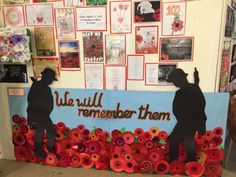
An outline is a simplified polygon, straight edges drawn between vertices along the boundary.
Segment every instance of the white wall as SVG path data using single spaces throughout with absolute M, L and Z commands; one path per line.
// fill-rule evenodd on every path
M 225 0 L 192 0 L 187 2 L 187 24 L 185 36 L 194 36 L 194 58 L 192 62 L 179 62 L 177 67 L 183 68 L 190 75 L 188 76 L 190 83 L 193 79 L 192 74 L 194 70 L 194 66 L 198 68 L 200 76 L 200 86 L 204 92 L 215 92 L 218 84 L 216 77 L 219 72 L 218 59 L 219 61 L 221 53 L 220 51 L 222 47 L 220 40 L 222 40 L 223 26 L 222 20 L 224 21 L 225 18 L 222 19 L 222 9 L 225 12 L 226 7 Z M 27 84 L 18 84 L 0 83 L 0 103 L 2 103 L 0 110 L 0 152 L 2 151 L 2 157 L 0 157 L 10 159 L 14 158 L 12 149 L 13 147 L 11 143 L 11 130 L 9 113 L 8 100 L 6 90 L 7 87 L 30 87 L 31 81 Z M 52 87 L 61 88 L 84 88 L 84 79 L 83 60 L 82 60 L 81 71 L 75 72 L 61 71 L 61 77 L 59 81 L 52 85 Z M 177 89 L 173 86 L 145 86 L 143 81 L 128 81 L 127 86 L 128 90 L 141 90 L 164 91 L 174 91 Z M 127 34 L 127 54 L 134 54 L 134 34 Z M 152 62 L 157 62 L 160 55 L 146 55 L 145 59 L 147 63 Z M 161 22 L 155 23 L 145 23 L 145 25 L 159 25 L 159 37 L 161 37 Z M 32 71 L 31 62 L 28 65 L 28 76 L 33 76 Z M 57 2 L 54 7 L 61 7 L 63 3 Z M 81 34 L 78 33 L 77 38 L 78 40 L 82 41 Z M 135 30 L 135 26 L 138 24 L 133 24 L 133 33 Z M 82 47 L 80 47 L 82 55 Z M 109 24 L 108 26 L 108 32 L 109 30 Z

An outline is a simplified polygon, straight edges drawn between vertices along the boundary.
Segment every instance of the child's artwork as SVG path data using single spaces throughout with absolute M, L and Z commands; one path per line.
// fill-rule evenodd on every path
M 33 0 L 33 3 L 39 3 L 50 2 L 54 2 L 61 1 L 63 0 Z
M 64 1 L 64 6 L 67 7 L 73 7 L 84 6 L 84 1 L 86 0 L 64 0 L 63 3 Z
M 3 14 L 4 18 L 5 26 L 10 27 L 21 27 L 25 26 L 24 15 L 23 10 L 23 6 L 21 5 L 18 5 L 14 6 L 3 6 Z
M 229 71 L 230 67 L 229 69 L 230 61 L 230 49 L 225 49 L 222 51 L 221 68 L 220 73 L 219 90 L 221 92 L 227 92 L 228 88 L 229 79 L 230 75 Z M 230 77 L 233 78 L 233 76 Z
M 96 7 L 80 7 L 76 8 L 76 12 L 77 30 L 80 31 L 106 31 L 107 29 L 107 11 L 105 6 L 100 6 Z
M 127 68 L 128 72 L 127 75 L 128 73 L 127 79 L 130 80 L 143 80 L 144 78 L 144 55 L 128 55 L 127 58 Z
M 134 2 L 134 9 L 135 17 L 134 21 L 137 22 L 151 22 L 160 21 L 160 0 L 148 0 L 144 1 Z
M 106 35 L 106 50 L 105 54 L 106 56 L 106 64 L 109 65 L 125 65 L 126 51 L 126 40 L 125 35 Z
M 184 35 L 185 33 L 186 19 L 186 2 L 184 1 L 182 2 L 175 2 L 163 3 L 162 10 L 162 35 Z
M 126 68 L 122 66 L 108 66 L 106 67 L 105 68 L 105 75 L 106 79 L 105 83 L 106 85 L 106 89 L 113 90 L 126 90 L 127 86 L 126 77 Z
M 193 60 L 193 37 L 179 37 L 177 38 L 161 38 L 160 41 L 160 61 L 189 61 Z
M 86 5 L 89 6 L 94 6 L 103 5 L 107 5 L 107 0 L 86 0 Z
M 136 29 L 136 54 L 151 54 L 158 53 L 158 26 L 137 26 Z
M 50 4 L 29 4 L 25 6 L 26 13 L 26 17 L 27 25 L 30 26 L 52 26 L 53 24 L 53 5 L 49 3 Z
M 74 9 L 72 8 L 56 8 L 55 10 L 55 14 L 56 32 L 57 38 L 61 39 L 62 38 L 74 38 L 76 37 L 75 24 L 75 20 Z
M 34 30 L 35 40 L 36 46 L 36 50 L 37 56 L 55 56 L 56 54 L 55 48 L 54 35 L 54 31 L 53 27 L 35 27 Z
M 19 4 L 31 3 L 30 2 L 30 0 L 2 0 L 3 4 L 6 5 Z M 0 3 L 1 5 L 1 1 Z
M 110 29 L 111 33 L 131 33 L 132 29 L 132 24 L 131 26 L 132 21 L 131 12 L 132 4 L 131 6 L 131 1 L 113 1 L 115 2 L 110 2 Z
M 56 73 L 56 78 L 59 78 L 60 76 L 59 67 L 59 63 L 58 58 L 33 58 L 32 60 L 34 76 L 37 78 L 41 77 L 41 75 L 42 71 L 46 68 L 50 68 L 54 70 Z
M 82 33 L 83 37 L 83 45 L 84 61 L 87 62 L 102 62 L 104 61 L 103 48 L 103 33 L 101 32 L 84 32 Z
M 103 89 L 104 85 L 104 68 L 103 63 L 85 63 L 84 66 L 85 84 L 85 88 L 88 89 Z
M 79 48 L 79 41 L 60 41 L 58 42 L 59 52 L 60 62 L 61 70 L 80 70 L 80 65 Z

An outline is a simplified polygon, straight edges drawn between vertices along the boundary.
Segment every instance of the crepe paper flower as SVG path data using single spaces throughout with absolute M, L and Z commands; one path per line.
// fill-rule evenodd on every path
M 147 140 L 151 140 L 152 139 L 152 135 L 148 132 L 144 132 L 143 137 L 144 135 L 145 141 Z
M 221 137 L 223 134 L 223 129 L 220 127 L 216 127 L 218 128 L 214 128 L 213 133 L 214 133 L 216 137 Z
M 132 149 L 129 145 L 125 144 L 122 146 L 116 146 L 114 149 L 114 153 L 119 154 L 122 158 L 127 154 L 131 154 L 132 153 Z
M 56 155 L 52 153 L 48 153 L 46 158 L 45 159 L 45 164 L 50 166 L 54 166 L 55 167 L 57 165 L 58 161 Z
M 101 137 L 103 140 L 108 140 L 106 139 L 110 138 L 110 133 L 106 131 L 103 131 Z
M 82 153 L 83 153 L 87 150 L 87 146 L 83 143 L 81 142 L 77 144 L 77 152 Z
M 56 153 L 56 154 L 60 154 L 62 149 L 61 144 L 58 142 L 54 142 L 54 149 Z
M 137 164 L 134 166 L 134 172 L 137 173 L 143 173 L 144 171 L 144 169 L 141 165 Z
M 20 116 L 18 115 L 13 115 L 12 119 L 14 123 L 19 123 L 20 121 Z
M 125 157 L 124 157 L 126 161 L 131 161 L 133 158 L 131 154 L 125 154 Z
M 127 144 L 132 144 L 134 141 L 134 137 L 133 133 L 129 132 L 125 132 L 123 135 L 124 142 Z
M 207 162 L 219 162 L 223 160 L 224 156 L 224 151 L 222 150 L 220 150 L 217 148 L 213 149 L 210 149 L 208 153 L 207 154 Z
M 202 136 L 197 133 L 195 133 L 194 138 L 197 145 L 200 145 L 204 143 L 205 141 L 204 136 Z
M 156 127 L 154 126 L 149 129 L 149 133 L 153 136 L 157 136 L 159 132 L 159 129 Z
M 14 134 L 13 135 L 13 142 L 17 145 L 21 145 L 22 146 L 26 143 L 26 139 L 25 138 L 22 134 L 18 133 Z
M 58 166 L 66 168 L 64 167 L 66 167 L 70 165 L 71 161 L 70 156 L 66 153 L 60 153 L 59 156 L 60 158 L 58 160 Z
M 78 155 L 74 155 L 70 157 L 72 158 L 71 159 L 70 166 L 76 168 L 80 166 L 81 164 L 81 159 Z
M 85 126 L 81 124 L 82 125 L 78 125 L 77 127 L 80 132 L 84 132 L 83 131 L 85 128 Z
M 152 149 L 154 146 L 154 144 L 152 140 L 149 140 L 145 141 L 145 147 L 148 149 Z
M 62 130 L 66 127 L 64 123 L 62 122 L 58 122 L 56 125 L 56 129 Z
M 96 160 L 95 165 L 96 169 L 103 170 L 108 169 L 108 165 L 109 167 L 108 162 L 108 158 L 106 156 L 102 156 L 102 154 L 97 161 Z
M 111 133 L 112 137 L 117 137 L 122 135 L 122 134 L 119 130 L 115 129 L 114 130 L 113 129 Z
M 213 146 L 216 146 L 214 147 L 221 145 L 222 141 L 223 141 L 221 137 L 216 137 L 212 138 L 211 142 Z
M 110 162 L 110 167 L 113 171 L 118 172 L 120 172 L 124 170 L 124 160 L 122 159 L 111 159 Z
M 167 132 L 163 131 L 160 131 L 158 134 L 158 138 L 161 140 L 165 140 L 169 137 L 168 136 Z
M 64 138 L 63 134 L 61 132 L 57 132 L 55 139 L 55 140 L 60 141 Z
M 214 135 L 213 131 L 209 130 L 207 130 L 204 136 L 204 138 L 210 141 L 214 136 Z
M 161 156 L 163 155 L 159 154 L 158 150 L 153 150 L 149 152 L 148 156 L 150 160 L 154 163 L 160 160 L 162 160 L 162 157 Z
M 123 138 L 121 137 L 116 138 L 118 137 L 114 137 L 115 142 L 114 140 L 114 142 L 116 146 L 123 146 L 124 144 L 125 143 Z
M 90 132 L 90 130 L 86 129 L 84 129 L 82 133 L 83 133 L 84 136 L 89 136 Z
M 144 132 L 142 128 L 136 128 L 134 131 L 134 135 L 137 137 L 141 136 Z
M 153 165 L 151 161 L 146 160 L 141 163 L 141 167 L 143 168 L 145 173 L 151 173 L 153 169 Z
M 144 18 L 139 16 L 140 15 L 136 15 L 135 18 L 135 22 L 141 22 L 145 19 Z
M 218 177 L 222 176 L 223 168 L 221 164 L 219 163 L 207 163 L 205 166 L 205 170 L 204 175 L 207 177 Z
M 20 126 L 16 125 L 12 125 L 14 126 L 12 127 L 13 133 L 21 133 L 21 131 Z
M 29 131 L 29 127 L 26 125 L 21 125 L 21 127 L 20 128 L 22 133 L 27 134 Z
M 125 161 L 124 170 L 126 173 L 133 173 L 134 171 L 134 167 L 137 163 L 136 164 L 135 160 L 130 160 L 132 161 Z
M 62 139 L 64 140 L 60 141 L 61 148 L 61 152 L 64 153 L 69 154 L 69 155 L 74 153 L 75 151 L 75 149 L 73 147 L 77 145 L 76 141 L 75 141 L 72 139 Z
M 202 164 L 205 164 L 207 157 L 206 153 L 202 152 L 200 153 L 198 153 L 197 156 L 197 161 Z
M 96 128 L 95 130 L 95 134 L 98 136 L 102 135 L 103 131 L 101 128 Z
M 176 161 L 171 162 L 170 167 L 170 173 L 175 176 L 179 176 L 183 174 L 185 171 L 185 164 L 182 162 L 178 160 L 174 160 Z
M 165 174 L 169 172 L 170 168 L 170 167 L 167 161 L 163 160 L 159 160 L 161 161 L 157 161 L 154 166 L 154 169 L 155 173 L 160 174 Z
M 20 161 L 24 162 L 28 160 L 29 156 L 27 148 L 23 146 L 15 146 L 14 149 L 14 153 L 17 160 Z
M 71 130 L 67 127 L 66 126 L 63 130 L 62 128 L 62 133 L 65 135 L 69 135 L 70 131 Z
M 82 135 L 81 137 L 80 130 L 77 128 L 72 128 L 74 129 L 70 130 L 69 135 L 70 133 L 70 138 L 71 138 L 77 142 L 80 142 L 82 139 Z
M 185 165 L 186 171 L 185 169 L 186 174 L 192 177 L 199 177 L 203 175 L 205 168 L 201 163 L 195 162 L 190 162 L 186 163 L 186 167 Z
M 30 153 L 28 159 L 29 161 L 33 163 L 37 163 L 38 162 L 38 158 L 37 157 L 34 153 Z
M 161 56 L 161 60 L 169 60 L 169 55 L 164 53 L 162 53 Z
M 91 154 L 100 154 L 101 150 L 101 148 L 99 144 L 100 143 L 98 143 L 91 141 L 88 145 L 88 153 Z

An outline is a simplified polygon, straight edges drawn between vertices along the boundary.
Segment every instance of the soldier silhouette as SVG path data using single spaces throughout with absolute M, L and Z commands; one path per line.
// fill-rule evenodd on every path
M 28 106 L 27 111 L 28 115 L 27 118 L 27 122 L 29 126 L 34 126 L 36 131 L 35 138 L 34 136 L 35 148 L 35 154 L 40 157 L 45 158 L 47 154 L 46 153 L 42 148 L 42 145 L 44 133 L 46 133 L 47 137 L 47 148 L 50 152 L 55 153 L 53 146 L 54 144 L 54 139 L 56 135 L 56 131 L 55 130 L 52 122 L 50 118 L 50 115 L 53 109 L 53 97 L 49 85 L 53 83 L 54 80 L 56 80 L 55 75 L 55 71 L 49 68 L 47 68 L 40 74 L 42 74 L 42 78 L 38 81 L 32 77 L 31 76 L 31 80 L 34 82 L 33 83 L 29 91 L 27 99 L 28 101 Z
M 177 119 L 177 123 L 169 137 L 170 145 L 170 162 L 178 159 L 179 149 L 179 145 L 182 141 L 184 142 L 187 154 L 187 162 L 192 161 L 196 161 L 196 150 L 194 138 L 194 135 L 197 131 L 201 135 L 205 134 L 206 128 L 206 120 L 207 118 L 205 112 L 205 106 L 206 104 L 204 96 L 199 86 L 199 78 L 197 69 L 195 67 L 194 76 L 194 84 L 188 82 L 187 78 L 187 74 L 181 69 L 176 69 L 171 72 L 169 76 L 169 82 L 172 82 L 175 86 L 181 89 L 177 90 L 174 98 L 172 107 L 173 109 L 173 113 Z

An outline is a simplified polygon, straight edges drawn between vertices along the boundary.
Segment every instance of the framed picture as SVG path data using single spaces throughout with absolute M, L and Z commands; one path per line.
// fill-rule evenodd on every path
M 30 0 L 2 0 L 3 4 L 4 5 L 8 5 L 21 4 L 30 3 Z M 0 4 L 1 4 L 1 3 L 0 2 Z
M 127 58 L 127 79 L 130 80 L 144 80 L 144 55 L 128 55 Z
M 136 26 L 135 40 L 136 38 L 135 44 L 136 54 L 154 54 L 158 53 L 158 26 Z
M 55 8 L 55 17 L 56 31 L 56 35 L 58 39 L 69 39 L 73 38 L 72 39 L 76 37 L 75 23 L 75 19 L 74 8 Z
M 83 46 L 84 58 L 84 62 L 104 62 L 103 45 L 103 33 L 101 32 L 84 32 L 82 33 L 83 39 Z
M 173 84 L 168 82 L 168 79 L 170 72 L 177 68 L 177 64 L 173 63 L 146 63 L 145 66 L 146 73 L 145 76 L 145 85 L 155 86 L 160 85 L 173 85 Z
M 25 26 L 24 14 L 23 7 L 22 5 L 16 5 L 12 6 L 3 6 L 2 9 L 3 7 L 3 12 L 4 22 L 6 27 L 21 27 Z
M 60 64 L 61 70 L 79 70 L 81 69 L 80 60 L 79 45 L 79 41 L 73 40 L 69 41 L 58 41 L 59 53 L 60 60 Z
M 54 39 L 54 31 L 53 27 L 35 27 L 34 30 L 35 39 L 36 47 L 36 52 L 37 56 L 56 56 L 55 42 Z
M 87 0 L 63 0 L 63 3 L 65 7 L 75 7 L 84 6 L 85 2 L 83 2 Z
M 27 26 L 53 26 L 53 4 L 48 3 L 46 4 L 29 4 L 25 5 L 26 14 L 26 18 Z
M 52 2 L 63 1 L 61 0 L 33 0 L 33 3 L 39 3 Z
M 102 63 L 85 63 L 84 65 L 85 87 L 87 89 L 104 89 L 104 64 Z
M 183 35 L 185 34 L 186 18 L 186 1 L 181 1 L 183 2 L 170 2 L 162 3 L 162 35 L 170 36 L 175 35 Z
M 105 68 L 105 72 L 106 82 L 105 80 L 106 85 L 106 89 L 113 90 L 126 90 L 127 86 L 126 77 L 126 71 L 125 67 L 121 66 L 106 66 Z
M 235 62 L 236 60 L 236 44 L 233 45 L 232 54 L 231 63 Z
M 160 38 L 160 61 L 191 61 L 193 60 L 193 56 L 194 38 L 192 37 L 177 37 L 173 38 Z
M 28 83 L 27 69 L 26 65 L 22 64 L 0 64 L 0 82 L 11 83 Z
M 106 31 L 107 29 L 107 11 L 105 6 L 99 6 L 97 7 L 77 7 L 76 10 L 77 28 L 78 31 Z
M 225 37 L 227 37 L 231 38 L 233 32 L 234 24 L 234 10 L 229 6 L 227 6 L 227 13 L 226 17 L 225 32 Z
M 107 5 L 107 0 L 86 0 L 86 5 L 89 6 L 96 6 L 103 5 Z
M 229 69 L 230 61 L 230 50 L 228 49 L 224 49 L 222 52 L 221 66 L 220 73 L 219 90 L 221 92 L 226 92 L 228 89 L 229 75 L 230 75 L 229 71 L 230 67 Z M 234 77 L 233 75 L 232 78 Z
M 160 0 L 146 0 L 144 1 L 134 2 L 134 18 L 135 16 L 134 22 L 153 22 L 160 21 Z
M 230 73 L 230 77 L 229 82 L 231 82 L 236 79 L 236 64 L 234 64 L 231 66 Z
M 111 1 L 110 4 L 110 29 L 111 33 L 131 33 L 132 31 L 132 15 L 131 17 L 132 11 L 131 13 L 132 6 L 131 1 Z
M 125 35 L 106 35 L 105 38 L 105 52 L 106 62 L 105 60 L 106 65 L 125 65 L 126 61 L 126 39 Z
M 40 78 L 41 77 L 41 73 L 45 68 L 49 68 L 53 69 L 56 73 L 56 77 L 58 78 L 60 77 L 59 66 L 59 62 L 58 58 L 34 58 L 32 59 L 33 71 L 34 75 L 36 78 Z

